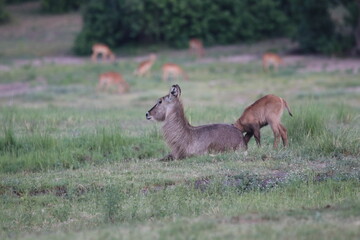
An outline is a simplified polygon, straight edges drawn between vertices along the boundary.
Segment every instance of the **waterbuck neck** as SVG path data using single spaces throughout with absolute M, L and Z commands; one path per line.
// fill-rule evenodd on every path
M 185 116 L 182 104 L 179 101 L 179 105 L 171 111 L 166 115 L 165 122 L 162 128 L 165 140 L 169 144 L 170 148 L 175 146 L 180 147 L 189 142 L 189 141 L 191 137 L 191 126 Z

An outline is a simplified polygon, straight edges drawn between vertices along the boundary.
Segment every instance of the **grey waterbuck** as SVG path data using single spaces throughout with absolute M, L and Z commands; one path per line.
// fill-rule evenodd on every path
M 236 122 L 234 126 L 238 128 L 241 132 L 246 133 L 245 138 L 246 146 L 252 136 L 254 135 L 256 141 L 259 146 L 260 144 L 260 128 L 261 128 L 269 124 L 271 127 L 274 134 L 274 148 L 276 148 L 281 135 L 284 146 L 288 145 L 287 135 L 287 131 L 285 127 L 281 124 L 281 118 L 284 107 L 288 110 L 290 117 L 292 114 L 287 103 L 284 99 L 274 95 L 266 95 L 255 102 L 244 110 L 243 114 L 241 116 Z
M 215 152 L 220 152 L 240 149 L 245 150 L 245 145 L 244 138 L 240 130 L 230 124 L 213 124 L 197 126 L 193 126 L 190 124 L 185 116 L 183 106 L 180 99 L 181 91 L 180 87 L 177 85 L 173 85 L 170 89 L 169 94 L 159 99 L 154 107 L 151 108 L 146 114 L 146 118 L 149 120 L 153 119 L 157 121 L 164 122 L 162 129 L 165 140 L 172 152 L 162 160 L 180 159 L 195 155 L 200 155 Z

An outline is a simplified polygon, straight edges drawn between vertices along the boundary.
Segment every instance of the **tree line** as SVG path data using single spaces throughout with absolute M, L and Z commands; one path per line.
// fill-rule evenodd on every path
M 185 47 L 189 39 L 194 37 L 202 39 L 206 45 L 225 44 L 244 42 L 251 42 L 274 37 L 288 37 L 299 43 L 300 50 L 304 52 L 318 52 L 328 54 L 360 54 L 360 0 L 259 0 L 255 1 L 249 0 L 101 0 L 41 0 L 41 7 L 44 12 L 51 13 L 59 13 L 81 9 L 83 20 L 83 26 L 74 43 L 74 51 L 78 54 L 89 54 L 93 43 L 102 42 L 114 48 L 130 43 L 163 43 L 173 47 Z M 30 0 L 0 0 L 0 22 L 7 17 L 3 13 L 3 3 L 23 2 Z

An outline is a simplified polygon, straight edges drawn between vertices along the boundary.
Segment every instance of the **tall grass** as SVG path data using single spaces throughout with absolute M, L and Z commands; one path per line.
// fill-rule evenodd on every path
M 165 154 L 165 146 L 160 138 L 151 138 L 151 141 L 145 133 L 138 137 L 127 136 L 123 134 L 123 129 L 117 126 L 99 129 L 92 133 L 83 133 L 78 136 L 73 137 L 67 136 L 55 136 L 47 132 L 32 131 L 25 134 L 16 134 L 12 124 L 8 123 L 3 126 L 3 134 L 0 138 L 0 171 L 5 172 L 34 171 L 41 171 L 53 169 L 76 169 L 83 165 L 92 164 L 100 164 L 106 162 L 138 160 L 146 158 L 160 157 Z
M 287 120 L 286 125 L 288 129 L 291 129 L 288 134 L 292 142 L 301 143 L 311 141 L 313 138 L 322 134 L 326 131 L 326 119 L 330 115 L 325 111 L 324 107 L 317 104 L 311 103 L 301 105 L 301 106 L 297 108 L 293 108 L 294 116 L 293 118 Z
M 310 154 L 330 156 L 334 156 L 341 154 L 359 156 L 360 152 L 360 146 L 359 129 L 355 127 L 356 121 L 348 125 L 344 126 L 339 125 L 337 126 L 332 122 L 336 119 L 348 122 L 355 118 L 349 118 L 342 106 L 337 107 L 331 107 L 324 105 L 313 103 L 308 103 L 294 109 L 294 117 L 291 119 L 287 119 L 286 124 L 287 128 L 290 129 L 288 133 L 292 145 L 303 153 L 305 152 Z

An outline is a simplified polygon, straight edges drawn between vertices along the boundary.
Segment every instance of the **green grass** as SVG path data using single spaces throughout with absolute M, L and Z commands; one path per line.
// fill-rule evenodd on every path
M 359 75 L 348 72 L 314 73 L 299 71 L 303 65 L 286 66 L 276 73 L 262 73 L 260 58 L 247 63 L 225 62 L 220 57 L 236 54 L 258 54 L 271 48 L 285 48 L 281 45 L 259 44 L 213 48 L 209 49 L 206 61 L 197 61 L 185 51 L 164 49 L 160 46 L 148 46 L 145 50 L 158 52 L 158 59 L 149 77 L 139 78 L 132 74 L 137 64 L 132 54 L 143 54 L 144 49 L 129 48 L 123 53 L 129 56 L 112 64 L 106 63 L 96 64 L 85 61 L 75 64 L 43 62 L 37 65 L 16 63 L 17 58 L 34 58 L 69 53 L 74 34 L 64 35 L 64 43 L 50 42 L 43 51 L 36 51 L 36 46 L 45 44 L 31 35 L 26 46 L 14 38 L 31 34 L 25 30 L 10 36 L 12 25 L 4 32 L 0 29 L 0 46 L 7 46 L 0 60 L 9 70 L 0 70 L 1 84 L 25 83 L 25 92 L 11 95 L 0 93 L 0 239 L 242 239 L 358 239 L 360 215 L 360 161 L 360 118 Z M 250 141 L 247 155 L 240 152 L 200 156 L 172 162 L 156 161 L 170 151 L 162 139 L 161 124 L 145 120 L 145 114 L 155 103 L 158 98 L 167 94 L 172 82 L 161 82 L 161 64 L 168 61 L 178 63 L 189 73 L 190 82 L 180 82 L 186 115 L 193 125 L 212 123 L 233 123 L 246 107 L 265 94 L 273 93 L 287 99 L 293 114 L 292 118 L 284 111 L 282 121 L 288 130 L 289 148 L 272 149 L 273 135 L 269 126 L 261 129 L 262 147 L 257 147 L 254 140 Z M 132 90 L 127 94 L 119 95 L 96 91 L 98 74 L 106 71 L 119 71 L 129 83 Z M 24 24 L 22 18 L 48 22 L 52 16 L 42 16 L 33 9 L 15 8 L 18 21 L 11 24 Z M 61 24 L 65 19 L 52 19 L 59 28 L 51 30 L 54 35 L 74 31 Z M 79 16 L 57 15 L 58 18 L 75 18 Z M 43 29 L 48 34 L 52 35 L 49 29 Z M 16 44 L 8 45 L 13 40 Z

